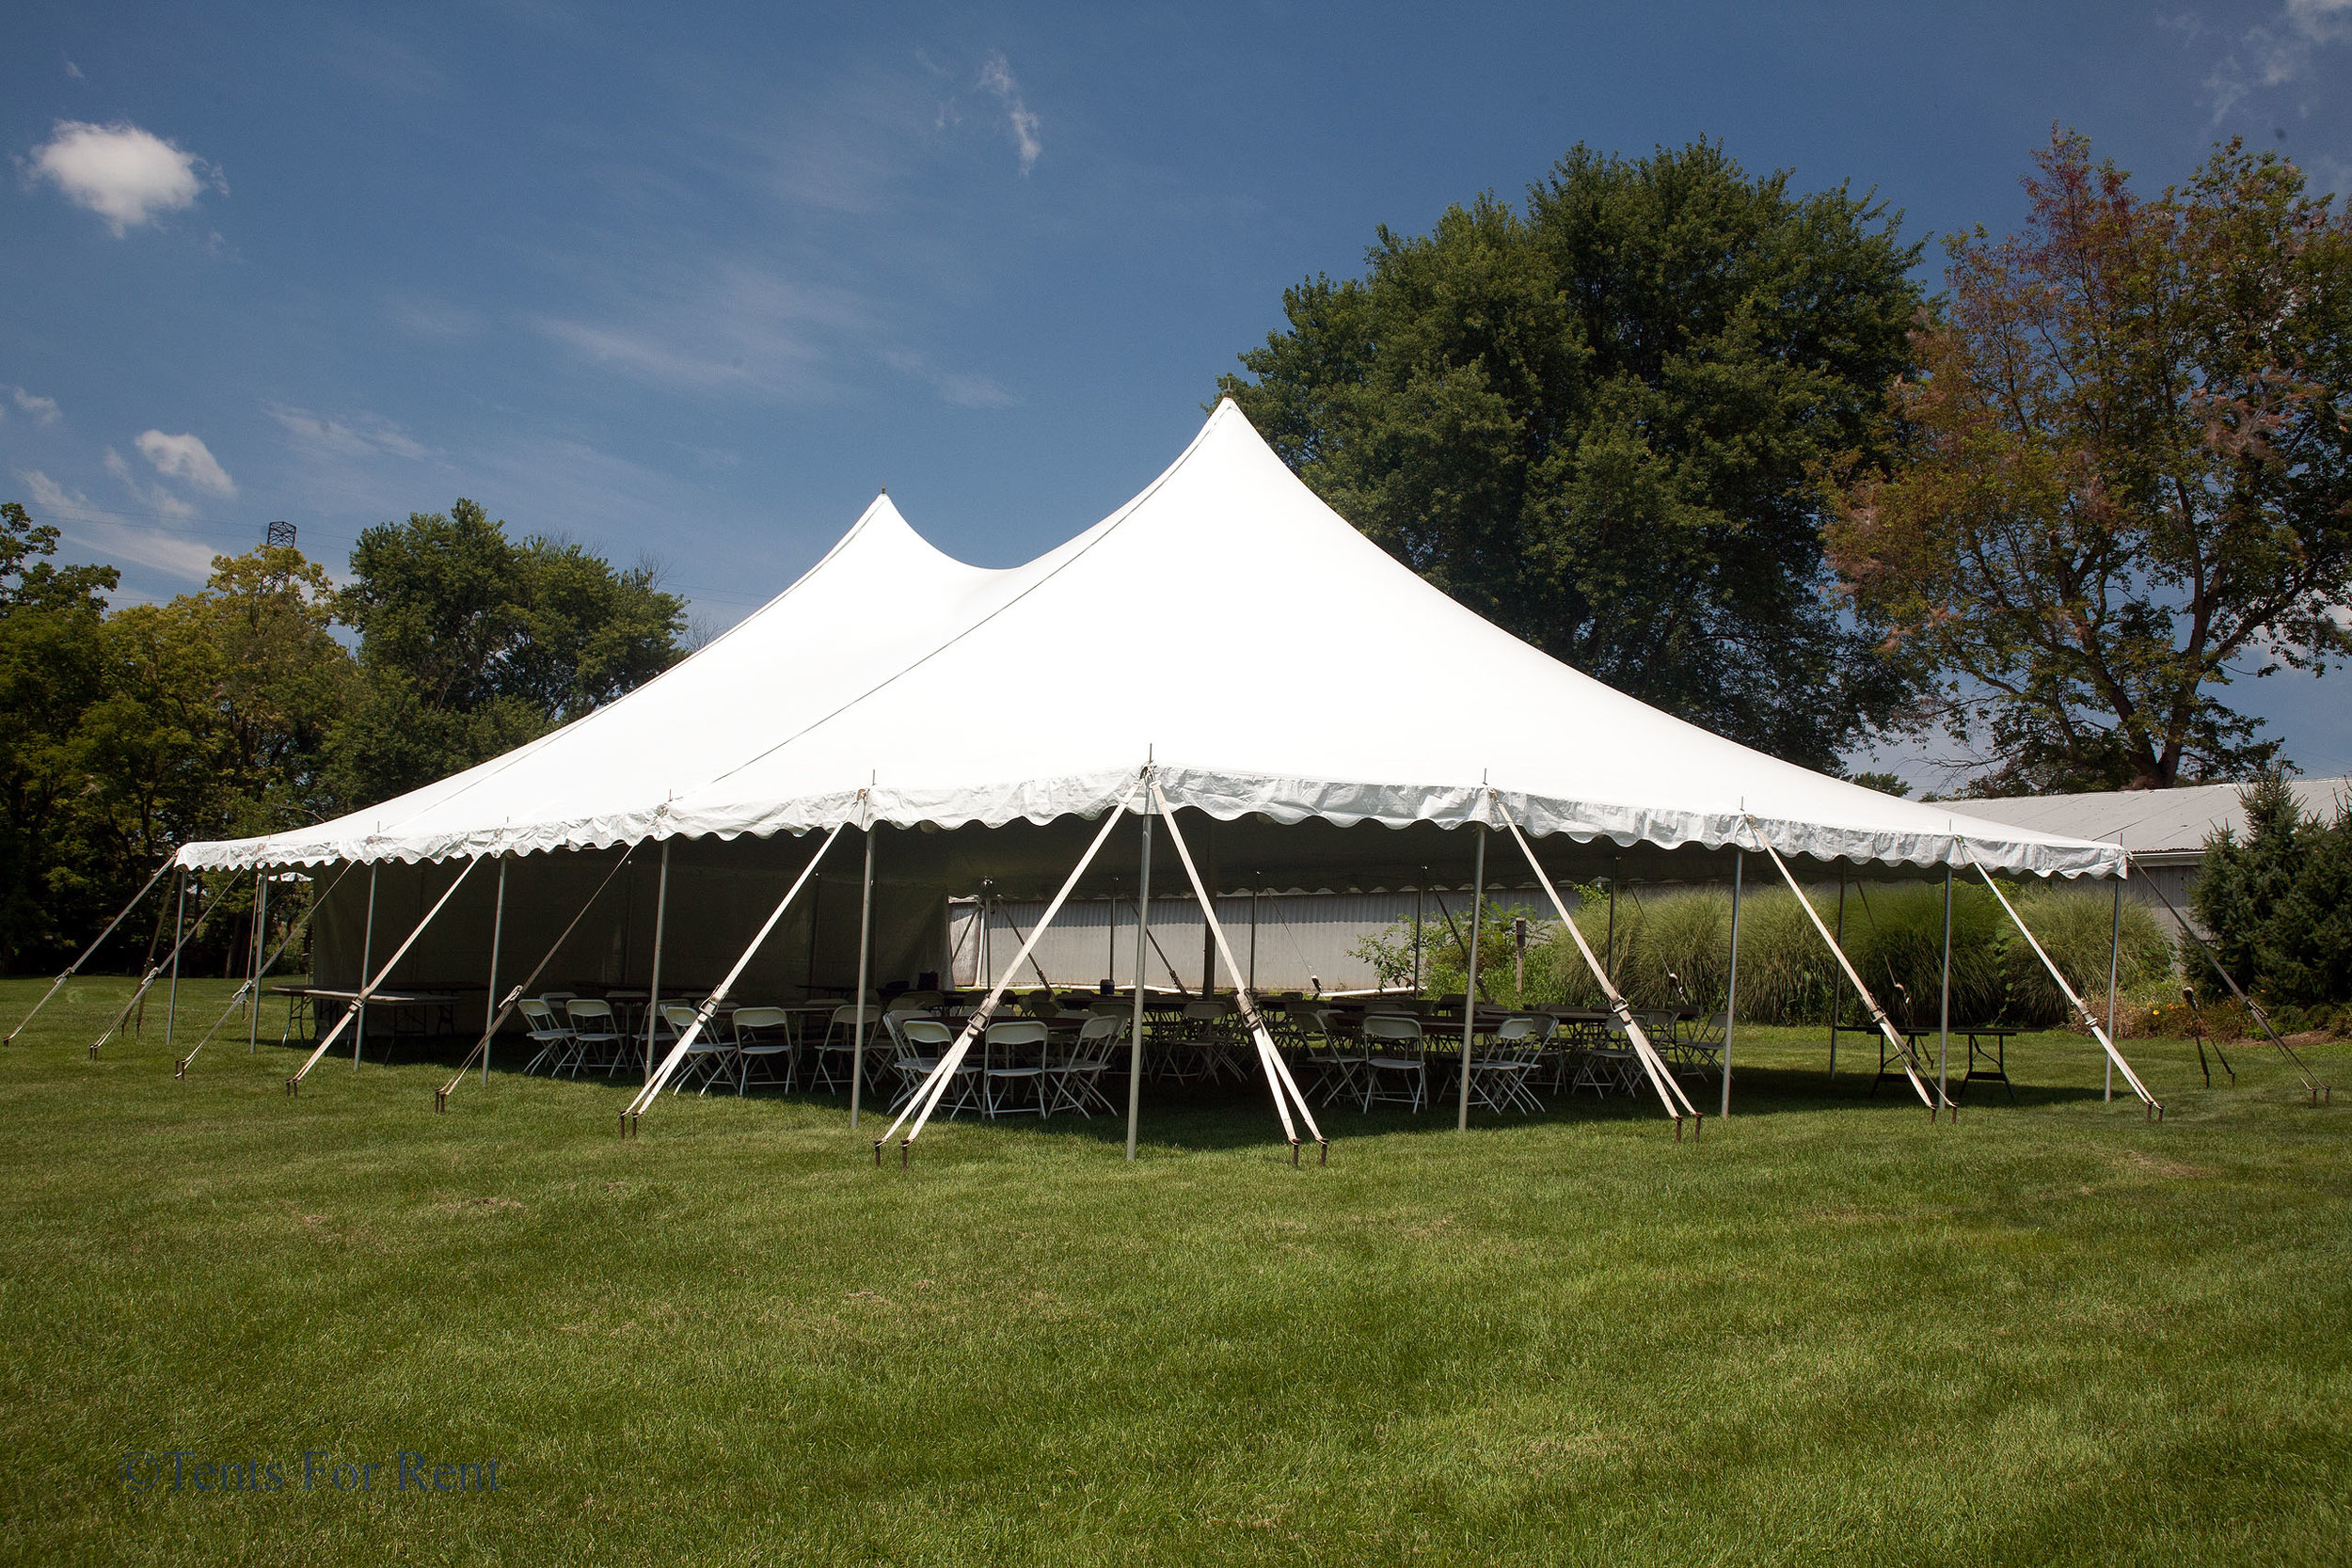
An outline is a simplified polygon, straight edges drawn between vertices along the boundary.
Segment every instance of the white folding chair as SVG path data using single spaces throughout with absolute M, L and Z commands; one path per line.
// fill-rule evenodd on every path
M 572 1034 L 545 999 L 525 997 L 516 1006 L 524 1019 L 530 1037 L 537 1049 L 523 1071 L 528 1075 L 547 1064 L 551 1076 L 568 1064 L 574 1046 Z
M 1044 1051 L 1050 1035 L 1045 1022 L 1031 1018 L 987 1024 L 982 1036 L 981 1112 L 990 1118 L 1014 1111 L 1025 1114 L 1033 1109 L 1042 1119 L 1050 1111 L 1044 1089 Z M 1019 1102 L 1025 1094 L 1031 1102 L 1025 1106 Z
M 1425 1060 L 1421 1051 L 1422 1030 L 1418 1018 L 1373 1013 L 1364 1019 L 1361 1026 L 1367 1053 L 1362 1063 L 1365 1110 L 1375 1102 L 1403 1103 L 1417 1114 L 1427 1100 L 1427 1077 Z M 1396 1048 L 1409 1045 L 1409 1053 Z M 1390 1085 L 1401 1081 L 1402 1089 Z
M 1064 1056 L 1047 1067 L 1046 1086 L 1050 1091 L 1052 1108 L 1072 1110 L 1090 1118 L 1092 1108 L 1111 1114 L 1113 1107 L 1100 1092 L 1099 1081 L 1115 1064 L 1118 1049 L 1124 1038 L 1131 1021 L 1113 1015 L 1089 1015 Z
M 605 1066 L 609 1076 L 618 1069 L 628 1041 L 610 1003 L 596 998 L 573 997 L 562 1004 L 576 1045 L 572 1057 L 572 1072 L 576 1078 L 581 1067 Z
M 759 1072 L 764 1082 L 780 1085 L 788 1094 L 794 1086 L 793 1047 L 788 1029 L 789 1015 L 779 1006 L 739 1007 L 733 1018 L 733 1044 L 739 1097 L 746 1092 L 754 1071 Z
M 882 1015 L 874 1006 L 847 1005 L 834 1008 L 828 1020 L 826 1032 L 810 1059 L 812 1086 L 830 1091 L 847 1087 L 850 1070 L 853 1070 L 861 1019 L 869 1030 Z M 839 1076 L 836 1082 L 836 1059 Z
M 1470 1068 L 1469 1094 L 1473 1101 L 1492 1111 L 1541 1112 L 1543 1107 L 1533 1092 L 1531 1083 L 1549 1021 L 1522 1016 L 1505 1019 L 1499 1024 L 1484 1053 L 1474 1050 Z
M 899 1080 L 899 1090 L 888 1108 L 895 1112 L 909 1102 L 952 1046 L 958 1032 L 936 1019 L 898 1015 L 893 1036 L 898 1051 L 892 1065 Z M 940 1110 L 951 1117 L 971 1104 L 978 1063 L 968 1053 L 940 1101 Z
M 698 1096 L 706 1094 L 711 1083 L 732 1078 L 735 1069 L 733 1043 L 722 1032 L 720 1017 L 714 1015 L 688 1047 L 686 1056 L 673 1079 L 673 1095 L 699 1080 Z M 690 1005 L 671 1003 L 662 1005 L 660 1011 L 670 1029 L 673 1043 L 691 1027 L 699 1009 Z

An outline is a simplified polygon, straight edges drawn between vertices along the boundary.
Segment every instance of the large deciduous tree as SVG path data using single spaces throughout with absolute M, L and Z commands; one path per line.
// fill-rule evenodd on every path
M 1898 387 L 1891 412 L 1915 436 L 1916 462 L 1891 475 L 1865 474 L 1844 491 L 1831 554 L 1889 656 L 1939 673 L 1939 698 L 1924 714 L 1979 756 L 1977 787 L 1989 792 L 2166 786 L 2186 780 L 2237 774 L 2273 763 L 2280 745 L 2219 695 L 2233 677 L 2290 669 L 2320 673 L 2352 649 L 2344 610 L 2352 593 L 2352 226 L 2276 153 L 2220 148 L 2187 184 L 2146 201 L 2078 135 L 2059 134 L 2037 158 L 2026 230 L 1996 243 L 1980 231 L 1951 240 L 1947 304 L 1916 336 L 1921 373 Z
M 446 514 L 413 514 L 405 524 L 389 523 L 364 531 L 352 556 L 353 581 L 339 597 L 340 614 L 359 632 L 363 691 L 335 736 L 336 777 L 349 805 L 383 799 L 500 753 L 628 690 L 681 657 L 684 602 L 660 590 L 650 566 L 619 570 L 576 545 L 533 535 L 516 543 L 478 503 L 460 498 Z
M 1221 383 L 1305 482 L 1390 551 L 1470 608 L 1613 686 L 1724 735 L 1823 768 L 1904 697 L 1899 668 L 1877 659 L 1827 596 L 1818 474 L 1836 464 L 1867 469 L 1886 456 L 1885 388 L 1904 368 L 1921 293 L 1907 275 L 1919 254 L 1883 206 L 1844 189 L 1792 195 L 1786 173 L 1752 179 L 1714 143 L 1629 160 L 1575 148 L 1518 209 L 1488 197 L 1448 210 L 1429 235 L 1406 238 L 1382 228 L 1363 278 L 1315 277 L 1285 293 L 1286 327 L 1240 357 L 1248 375 Z

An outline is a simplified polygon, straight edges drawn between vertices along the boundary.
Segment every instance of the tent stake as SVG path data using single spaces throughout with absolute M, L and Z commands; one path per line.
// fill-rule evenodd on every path
M 52 983 L 49 989 L 13 1030 L 0 1043 L 1 1047 L 11 1043 L 89 958 L 162 878 L 171 869 L 176 856 L 167 856 L 141 889 L 129 900 L 104 928 Z
M 302 1079 L 333 1045 L 343 1029 L 357 1020 L 363 1030 L 366 1000 L 381 988 L 419 938 L 483 861 L 479 856 L 468 860 L 463 869 L 425 914 L 382 970 L 370 980 L 363 966 L 363 984 L 354 1006 L 346 1010 L 330 1032 L 286 1084 L 288 1096 L 297 1095 Z M 355 1071 L 358 1059 L 355 1045 Z M 371 863 L 372 881 L 374 863 Z
M 1125 1157 L 1129 1164 L 1136 1159 L 1137 1133 L 1145 1014 L 1145 980 L 1147 945 L 1150 942 L 1148 919 L 1152 861 L 1152 809 L 1148 798 L 1142 805 L 1141 841 L 1134 998 L 1130 1029 L 1129 1075 Z

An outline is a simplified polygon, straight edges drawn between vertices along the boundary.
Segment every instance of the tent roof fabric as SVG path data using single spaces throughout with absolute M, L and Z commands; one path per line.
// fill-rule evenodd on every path
M 1673 847 L 1771 845 L 1786 855 L 2076 876 L 2120 872 L 2114 846 L 1984 821 L 1882 794 L 1759 753 L 1661 713 L 1555 660 L 1464 609 L 1365 538 L 1305 487 L 1227 401 L 1176 462 L 1123 508 L 1063 546 L 1019 568 L 983 571 L 925 544 L 882 497 L 812 570 L 727 634 L 634 692 L 531 744 L 434 784 L 339 819 L 280 835 L 186 846 L 180 861 L 195 868 L 537 852 L 668 837 L 803 832 L 846 821 L 951 827 L 1095 815 L 1117 801 L 1149 762 L 1168 801 L 1225 821 L 1258 813 L 1276 822 L 1499 824 L 1504 812 L 1531 833 Z M 1319 722 L 1331 710 L 1375 717 Z

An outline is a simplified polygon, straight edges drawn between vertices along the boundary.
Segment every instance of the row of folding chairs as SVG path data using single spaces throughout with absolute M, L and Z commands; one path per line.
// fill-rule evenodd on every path
M 970 1110 L 991 1118 L 1006 1116 L 1112 1113 L 1114 1106 L 1102 1088 L 1103 1080 L 1123 1069 L 1128 1021 L 1106 1010 L 1090 1012 L 1075 1032 L 1057 1039 L 1042 1018 L 1014 1018 L 988 1022 L 943 1088 L 937 1111 L 952 1117 Z M 891 1065 L 900 1084 L 889 1109 L 896 1111 L 910 1102 L 946 1057 L 962 1030 L 935 1018 L 899 1012 L 883 1016 L 896 1053 Z

